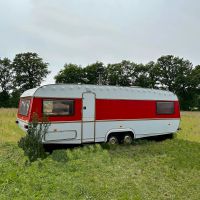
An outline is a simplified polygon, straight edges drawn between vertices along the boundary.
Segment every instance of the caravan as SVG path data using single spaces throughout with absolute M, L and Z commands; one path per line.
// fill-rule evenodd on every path
M 43 139 L 43 143 L 48 144 L 79 144 L 84 143 L 107 142 L 113 144 L 121 142 L 127 143 L 131 143 L 133 139 L 159 135 L 165 135 L 175 133 L 179 127 L 180 119 L 180 115 L 179 102 L 176 95 L 171 92 L 159 90 L 134 87 L 102 86 L 100 85 L 84 85 L 62 84 L 51 84 L 25 91 L 21 96 L 19 106 L 17 117 L 17 123 L 22 129 L 26 131 L 34 113 L 37 113 L 39 120 L 43 115 L 47 117 L 50 124 L 48 131 Z

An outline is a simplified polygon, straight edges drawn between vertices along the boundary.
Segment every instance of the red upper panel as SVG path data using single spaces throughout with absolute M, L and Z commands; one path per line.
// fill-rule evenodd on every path
M 55 121 L 77 121 L 82 119 L 82 111 L 81 113 L 82 105 L 82 99 L 75 99 L 74 102 L 74 109 L 75 111 L 73 115 L 69 116 L 50 116 L 49 115 L 48 120 L 52 122 Z M 39 119 L 42 119 L 43 113 L 42 108 L 43 102 L 42 104 L 43 99 L 41 98 L 33 98 L 32 101 L 32 103 L 29 109 L 29 115 L 27 116 L 21 116 L 18 112 L 18 118 L 28 121 L 32 121 L 31 116 L 32 118 L 33 113 L 37 113 Z
M 178 101 L 175 101 L 174 104 L 175 108 L 175 112 L 172 114 L 167 114 L 161 115 L 156 113 L 156 102 L 158 101 L 150 100 L 109 100 L 97 99 L 96 102 L 96 120 L 111 120 L 124 119 L 146 119 L 167 118 L 180 118 L 179 105 Z
M 96 120 L 118 120 L 145 119 L 151 119 L 174 118 L 180 118 L 179 102 L 178 101 L 174 101 L 175 110 L 173 114 L 157 114 L 156 111 L 156 102 L 158 101 L 152 100 L 117 100 L 109 99 L 111 100 L 105 99 L 96 99 Z M 74 111 L 75 109 L 74 115 L 70 116 L 49 116 L 48 119 L 53 122 L 56 121 L 78 121 L 82 120 L 82 99 L 74 99 Z M 42 103 L 43 99 L 41 98 L 33 98 L 32 100 L 31 98 L 31 103 L 29 109 L 28 116 L 23 116 L 18 113 L 18 118 L 19 118 L 26 121 L 31 121 L 31 117 L 33 113 L 37 113 L 39 118 L 40 119 L 41 119 L 43 114 L 42 111 Z

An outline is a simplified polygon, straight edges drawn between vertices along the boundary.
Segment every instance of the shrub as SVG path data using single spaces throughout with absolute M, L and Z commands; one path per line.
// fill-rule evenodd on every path
M 22 148 L 24 150 L 24 154 L 28 157 L 31 162 L 32 162 L 38 159 L 36 158 L 40 158 L 42 159 L 46 157 L 47 155 L 43 146 L 42 141 L 42 140 L 47 132 L 50 124 L 45 118 L 42 119 L 40 123 L 38 123 L 38 118 L 36 114 L 35 115 L 34 113 L 32 122 L 30 123 L 29 124 L 26 136 L 22 137 L 18 143 L 18 146 Z

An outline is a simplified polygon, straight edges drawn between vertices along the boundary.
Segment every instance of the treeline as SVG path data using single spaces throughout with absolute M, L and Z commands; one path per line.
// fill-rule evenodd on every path
M 16 55 L 12 62 L 10 59 L 6 58 L 0 58 L 0 107 L 18 107 L 19 98 L 20 96 L 25 90 L 39 86 L 45 77 L 50 73 L 48 70 L 48 63 L 45 63 L 42 58 L 41 58 L 35 53 L 27 52 L 29 53 L 25 53 L 17 54 Z
M 160 57 L 156 62 L 152 61 L 146 64 L 137 64 L 133 62 L 127 61 L 123 61 L 119 63 L 104 65 L 103 63 L 99 62 L 83 67 L 73 64 L 65 64 L 64 69 L 61 70 L 57 76 L 55 76 L 56 83 L 73 83 L 96 84 L 100 83 L 107 85 L 132 86 L 138 86 L 147 88 L 162 89 L 171 91 L 177 94 L 180 101 L 181 109 L 184 110 L 200 110 L 200 65 L 193 67 L 191 62 L 182 58 L 177 57 L 170 55 Z
M 181 109 L 184 110 L 200 110 L 200 65 L 193 66 L 191 62 L 182 58 L 181 58 L 170 55 L 159 57 L 156 62 L 152 61 L 146 64 L 139 64 L 125 60 L 119 63 L 109 64 L 106 65 L 101 62 L 97 62 L 86 66 L 81 66 L 74 64 L 65 64 L 62 70 L 54 77 L 57 84 L 58 83 L 71 83 L 94 84 L 129 86 L 138 86 L 148 88 L 162 89 L 169 90 L 177 94 L 180 101 Z M 44 78 L 50 73 L 48 70 L 48 63 L 46 63 L 35 53 L 24 53 L 22 54 L 17 54 L 12 62 L 8 58 L 0 59 L 0 85 L 1 89 L 0 98 L 0 107 L 13 107 L 17 106 L 20 94 L 24 91 L 31 88 L 39 86 Z

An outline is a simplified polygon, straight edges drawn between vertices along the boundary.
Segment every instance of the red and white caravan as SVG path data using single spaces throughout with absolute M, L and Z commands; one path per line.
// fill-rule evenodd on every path
M 32 121 L 33 113 L 37 113 L 38 117 L 42 118 L 43 115 L 48 116 L 48 120 L 50 121 L 50 126 L 48 132 L 43 140 L 43 143 L 78 144 L 92 142 L 105 142 L 116 143 L 120 141 L 127 143 L 131 142 L 133 138 L 139 138 L 158 135 L 171 134 L 176 132 L 179 126 L 180 120 L 180 114 L 179 103 L 176 95 L 171 92 L 159 90 L 134 87 L 102 86 L 98 85 L 83 85 L 61 84 L 51 84 L 28 90 L 24 92 L 21 96 L 17 118 L 18 123 L 21 128 L 26 130 L 28 126 L 28 123 Z

